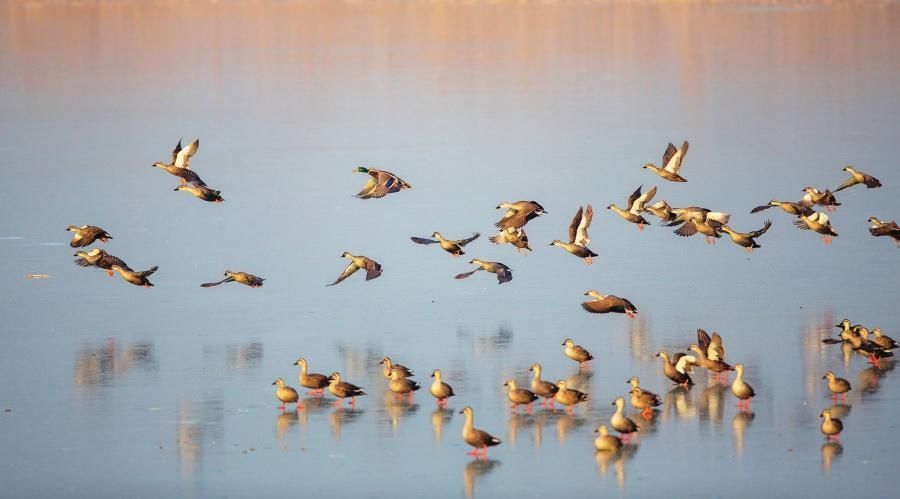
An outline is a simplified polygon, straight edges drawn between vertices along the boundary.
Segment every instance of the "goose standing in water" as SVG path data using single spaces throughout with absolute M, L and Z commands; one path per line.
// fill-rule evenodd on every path
M 639 426 L 632 420 L 623 414 L 625 402 L 623 397 L 618 397 L 610 404 L 617 407 L 610 420 L 611 427 L 622 434 L 623 438 L 623 441 L 627 442 L 630 440 L 631 434 L 639 431 Z
M 336 280 L 327 286 L 332 286 L 336 285 L 349 277 L 357 271 L 362 269 L 366 269 L 366 281 L 372 280 L 378 277 L 382 274 L 382 266 L 375 261 L 365 256 L 357 256 L 345 251 L 340 257 L 350 259 L 350 263 Z
M 434 232 L 431 236 L 437 239 L 431 239 L 419 237 L 412 237 L 409 239 L 418 244 L 428 245 L 436 243 L 440 245 L 441 248 L 455 257 L 458 257 L 464 254 L 463 247 L 478 238 L 480 235 L 477 231 L 471 237 L 460 240 L 450 240 L 445 238 L 438 232 Z
M 438 407 L 446 408 L 450 397 L 455 396 L 455 393 L 450 385 L 442 381 L 442 374 L 440 370 L 437 369 L 433 371 L 431 376 L 434 380 L 430 387 L 430 392 L 437 402 Z
M 185 191 L 198 198 L 204 201 L 218 203 L 225 202 L 221 195 L 221 191 L 212 189 L 206 186 L 203 186 L 191 184 L 187 184 L 183 185 L 180 185 L 173 190 L 176 191 Z
M 626 314 L 629 318 L 633 319 L 638 310 L 629 300 L 612 295 L 602 295 L 596 290 L 591 289 L 583 294 L 594 298 L 594 300 L 581 303 L 583 309 L 589 313 L 602 314 L 613 312 Z
M 395 394 L 395 399 L 402 399 L 403 395 L 407 395 L 409 404 L 413 402 L 414 392 L 420 389 L 421 387 L 419 383 L 413 380 L 407 378 L 398 370 L 392 370 L 389 383 L 389 390 Z
M 261 287 L 265 279 L 243 272 L 239 272 L 226 270 L 224 274 L 225 278 L 217 282 L 212 282 L 199 285 L 204 288 L 217 286 L 224 283 L 233 282 L 237 282 L 254 288 Z
M 555 401 L 560 403 L 566 406 L 566 410 L 569 414 L 573 414 L 575 405 L 589 400 L 589 396 L 588 394 L 575 389 L 568 388 L 565 380 L 559 380 L 556 385 L 558 389 L 555 395 Z
M 299 396 L 295 389 L 289 386 L 286 386 L 284 381 L 282 378 L 278 378 L 271 384 L 276 386 L 275 396 L 281 403 L 280 409 L 284 412 L 285 410 L 286 404 L 291 403 L 297 404 L 297 410 L 299 410 L 303 407 L 299 401 Z
M 681 353 L 676 353 L 671 361 L 667 351 L 662 350 L 655 355 L 663 360 L 664 374 L 669 379 L 675 384 L 688 388 L 694 384 L 689 374 L 692 372 L 692 366 L 697 364 L 697 360 L 695 357 Z
M 507 243 L 511 244 L 515 247 L 517 252 L 521 252 L 523 250 L 532 251 L 528 243 L 528 237 L 524 229 L 511 227 L 506 229 L 501 229 L 496 235 L 489 238 L 490 242 L 497 244 L 502 244 Z
M 300 358 L 293 364 L 300 367 L 300 372 L 298 378 L 300 385 L 304 387 L 312 390 L 311 394 L 322 396 L 324 395 L 324 390 L 329 384 L 329 378 L 323 374 L 315 373 L 308 373 L 308 365 L 305 358 Z
M 112 266 L 117 265 L 124 269 L 131 270 L 125 262 L 101 249 L 96 248 L 87 252 L 81 251 L 76 252 L 74 261 L 78 266 L 85 267 L 97 267 L 106 270 L 109 276 L 113 276 Z
M 614 203 L 607 206 L 607 209 L 613 210 L 614 212 L 627 221 L 637 225 L 638 230 L 643 230 L 645 225 L 650 223 L 640 214 L 644 210 L 645 204 L 651 201 L 656 192 L 656 186 L 645 193 L 641 193 L 642 186 L 639 186 L 629 197 L 626 205 L 626 209 L 621 209 Z
M 595 358 L 586 349 L 579 345 L 576 345 L 572 339 L 565 339 L 561 345 L 564 346 L 564 354 L 569 358 L 579 363 L 579 367 L 585 367 L 585 364 Z
M 381 198 L 390 193 L 395 193 L 405 189 L 411 188 L 410 184 L 406 182 L 396 175 L 387 171 L 363 167 L 357 167 L 353 172 L 366 173 L 371 177 L 356 196 L 362 199 Z
M 615 436 L 609 434 L 608 429 L 606 425 L 601 424 L 594 432 L 600 434 L 594 441 L 595 450 L 603 452 L 617 452 L 622 446 L 622 440 Z
M 549 214 L 540 204 L 535 201 L 519 201 L 514 203 L 502 202 L 495 209 L 507 209 L 506 213 L 495 225 L 498 229 L 505 230 L 510 228 L 519 229 L 533 219 L 545 214 Z
M 733 367 L 736 372 L 736 376 L 731 386 L 731 391 L 739 400 L 737 406 L 745 411 L 749 411 L 750 405 L 750 400 L 755 396 L 755 392 L 753 388 L 743 380 L 744 368 L 743 364 L 737 364 Z
M 826 371 L 822 379 L 827 379 L 827 386 L 833 400 L 837 401 L 839 396 L 843 398 L 844 402 L 846 402 L 846 393 L 851 390 L 851 384 L 845 379 L 837 377 L 832 371 Z
M 136 272 L 129 268 L 115 264 L 111 266 L 111 270 L 118 272 L 123 279 L 132 284 L 145 287 L 153 287 L 153 284 L 149 281 L 148 277 L 158 270 L 158 266 L 154 266 L 145 271 Z
M 887 221 L 882 221 L 873 216 L 868 219 L 868 223 L 872 224 L 869 230 L 872 235 L 877 237 L 886 236 L 891 237 L 898 246 L 900 246 L 900 227 L 895 221 L 885 222 Z
M 503 386 L 507 387 L 507 398 L 512 403 L 511 408 L 516 412 L 519 405 L 526 405 L 526 412 L 531 413 L 532 407 L 532 403 L 539 397 L 534 393 L 527 389 L 517 387 L 516 381 L 513 379 L 508 379 Z
M 755 207 L 750 212 L 751 214 L 760 212 L 773 207 L 778 207 L 787 213 L 798 217 L 802 215 L 812 215 L 814 211 L 810 207 L 806 207 L 798 203 L 787 201 L 780 201 L 772 199 L 768 204 Z
M 483 261 L 477 258 L 468 262 L 479 266 L 474 270 L 466 273 L 462 273 L 455 276 L 455 279 L 464 279 L 479 271 L 483 270 L 495 274 L 498 280 L 498 284 L 502 284 L 512 280 L 512 272 L 510 268 L 504 264 L 499 262 L 493 262 Z
M 181 185 L 189 183 L 199 186 L 204 186 L 208 185 L 189 167 L 191 157 L 197 152 L 199 145 L 199 139 L 196 139 L 186 147 L 182 148 L 182 141 L 180 140 L 173 151 L 172 156 L 172 163 L 166 164 L 160 161 L 156 162 L 151 166 L 162 169 L 175 176 L 179 177 Z
M 658 395 L 652 392 L 643 390 L 640 386 L 638 377 L 633 376 L 625 383 L 631 385 L 630 396 L 630 400 L 632 408 L 642 410 L 641 415 L 646 419 L 651 419 L 653 414 L 653 408 L 660 406 L 662 402 Z
M 85 225 L 80 227 L 69 225 L 66 230 L 70 232 L 74 232 L 74 235 L 69 243 L 71 247 L 77 248 L 87 246 L 98 240 L 106 244 L 112 237 L 107 231 L 99 227 L 90 225 Z
M 462 434 L 463 440 L 475 449 L 467 453 L 477 458 L 480 456 L 485 460 L 487 459 L 487 448 L 493 446 L 499 445 L 501 440 L 480 429 L 474 428 L 473 421 L 473 409 L 468 406 L 460 411 L 460 414 L 465 414 L 466 419 L 463 427 Z
M 868 189 L 881 187 L 881 182 L 876 178 L 863 172 L 858 171 L 852 166 L 849 165 L 841 169 L 852 176 L 833 191 L 838 192 L 858 184 L 865 184 Z
M 804 195 L 798 203 L 804 207 L 811 208 L 816 205 L 821 205 L 827 211 L 836 211 L 836 207 L 842 205 L 836 199 L 833 193 L 827 189 L 823 192 L 813 187 L 807 187 L 803 189 Z
M 727 225 L 721 225 L 720 230 L 728 234 L 733 242 L 738 245 L 743 247 L 747 253 L 752 252 L 753 249 L 762 247 L 754 239 L 763 235 L 771 227 L 772 223 L 770 220 L 766 220 L 762 228 L 751 232 L 745 233 L 736 232 Z
M 844 428 L 841 420 L 831 416 L 831 409 L 826 409 L 819 415 L 824 419 L 820 427 L 821 432 L 825 435 L 826 440 L 840 440 L 840 434 Z
M 569 242 L 565 243 L 560 240 L 555 240 L 549 245 L 561 247 L 571 254 L 583 259 L 586 264 L 592 264 L 592 257 L 599 256 L 587 247 L 590 242 L 587 230 L 591 224 L 593 213 L 592 205 L 588 204 L 586 210 L 582 207 L 580 207 L 570 225 L 569 230 Z
M 832 237 L 838 237 L 837 233 L 833 231 L 829 218 L 824 212 L 814 212 L 811 216 L 801 215 L 794 223 L 795 226 L 803 230 L 811 230 L 823 235 L 823 240 L 825 244 L 831 244 L 832 240 Z
M 681 177 L 679 173 L 683 160 L 687 153 L 689 146 L 688 141 L 684 141 L 681 148 L 676 148 L 673 143 L 669 143 L 662 158 L 661 166 L 657 167 L 652 163 L 645 164 L 643 168 L 649 169 L 665 180 L 676 182 L 688 182 L 685 178 Z
M 528 370 L 534 373 L 530 386 L 532 391 L 537 395 L 543 398 L 541 405 L 542 407 L 552 406 L 555 400 L 554 398 L 559 389 L 555 384 L 541 379 L 542 366 L 538 363 L 534 363 Z
M 330 393 L 339 399 L 332 404 L 334 406 L 342 406 L 343 399 L 350 398 L 350 406 L 355 408 L 355 397 L 368 395 L 362 388 L 350 383 L 341 380 L 341 375 L 337 372 L 333 372 L 329 378 L 329 383 L 328 387 Z

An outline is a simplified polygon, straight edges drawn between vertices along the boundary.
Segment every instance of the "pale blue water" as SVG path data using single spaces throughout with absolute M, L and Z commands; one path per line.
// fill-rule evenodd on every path
M 597 492 L 641 497 L 664 489 L 677 496 L 891 495 L 894 415 L 900 401 L 892 363 L 875 372 L 860 357 L 820 343 L 844 316 L 898 338 L 898 248 L 867 233 L 868 216 L 896 220 L 900 117 L 899 7 L 895 2 L 782 5 L 630 2 L 223 2 L 153 3 L 127 2 L 10 2 L 0 7 L 0 307 L 0 438 L 3 496 L 354 496 L 541 496 Z M 717 388 L 701 371 L 691 392 L 670 392 L 656 420 L 623 455 L 595 457 L 592 433 L 632 375 L 660 395 L 670 390 L 655 352 L 688 347 L 698 326 L 723 333 L 730 362 L 743 362 L 756 392 L 752 417 L 738 413 L 729 390 Z M 713 247 L 654 225 L 642 233 L 602 208 L 625 199 L 638 184 L 659 187 L 658 199 L 730 212 L 736 230 L 756 229 L 769 217 L 775 224 L 750 257 L 725 238 Z M 834 245 L 793 227 L 783 212 L 747 213 L 771 198 L 797 199 L 806 185 L 834 188 L 844 180 L 846 163 L 879 177 L 884 188 L 841 191 Z M 277 411 L 271 383 L 278 376 L 297 386 L 295 360 L 302 355 L 315 373 L 337 371 L 369 392 L 352 411 L 311 404 L 298 415 Z M 511 375 L 524 382 L 531 362 L 542 362 L 547 379 L 569 378 L 593 397 L 572 416 L 542 411 L 510 417 L 501 383 Z M 160 265 L 149 290 L 72 265 L 66 225 L 99 224 L 115 236 L 104 248 L 139 269 Z M 377 363 L 385 354 L 415 369 L 421 383 L 438 367 L 457 393 L 448 412 L 438 411 L 424 390 L 410 406 L 392 401 Z M 489 243 L 499 201 L 537 199 L 550 213 L 526 226 L 535 252 L 527 257 Z M 168 157 L 177 139 L 202 139 L 192 165 L 227 201 L 213 205 L 172 190 L 177 179 L 149 166 Z M 841 446 L 823 445 L 818 414 L 830 405 L 821 376 L 829 368 L 853 383 Z M 600 255 L 591 268 L 548 243 L 565 236 L 574 211 L 593 203 L 592 248 Z M 360 164 L 391 170 L 414 188 L 379 200 L 353 199 L 366 178 L 350 171 Z M 463 405 L 475 408 L 476 425 L 504 440 L 485 463 L 472 463 L 460 438 Z M 665 183 L 640 167 L 686 137 L 692 144 L 683 169 L 688 184 Z M 586 315 L 579 305 L 589 287 L 627 297 L 639 307 L 638 318 Z M 368 283 L 359 275 L 326 289 L 344 267 L 343 250 L 370 256 L 384 265 L 384 276 Z M 461 260 L 408 240 L 437 230 L 452 238 L 482 232 Z M 514 281 L 501 287 L 486 273 L 455 282 L 471 257 L 502 261 L 513 269 Z M 261 290 L 234 285 L 200 289 L 229 267 L 268 278 Z M 561 354 L 561 341 L 571 336 L 598 357 L 586 375 Z

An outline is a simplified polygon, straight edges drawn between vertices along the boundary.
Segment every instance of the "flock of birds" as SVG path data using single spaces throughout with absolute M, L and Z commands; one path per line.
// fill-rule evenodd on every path
M 648 224 L 645 213 L 659 218 L 664 226 L 675 227 L 674 233 L 685 238 L 701 233 L 711 245 L 724 234 L 748 252 L 760 247 L 757 241 L 773 224 L 768 219 L 758 231 L 738 232 L 729 227 L 730 214 L 696 206 L 677 208 L 662 200 L 650 204 L 657 192 L 656 186 L 643 193 L 641 185 L 629 196 L 623 209 L 612 203 L 606 207 L 641 230 Z M 750 400 L 757 394 L 745 380 L 743 364 L 728 364 L 721 334 L 697 330 L 697 341 L 684 352 L 659 352 L 665 376 L 674 384 L 689 388 L 694 367 L 714 372 L 716 382 L 727 382 L 730 371 L 737 373 L 730 387 L 741 411 L 749 411 Z M 859 184 L 873 189 L 882 186 L 877 178 L 848 166 L 843 169 L 851 177 L 834 190 L 805 187 L 803 197 L 796 202 L 773 200 L 750 211 L 756 213 L 775 207 L 795 217 L 794 226 L 822 234 L 826 245 L 837 236 L 825 211 L 815 211 L 817 205 L 834 212 L 840 204 L 834 194 Z M 589 394 L 567 386 L 563 379 L 554 383 L 542 379 L 541 364 L 532 364 L 533 377 L 528 388 L 519 387 L 515 379 L 506 379 L 507 397 L 513 410 L 523 405 L 529 413 L 534 402 L 542 398 L 541 405 L 553 409 L 558 401 L 570 414 L 577 405 L 590 400 Z M 537 201 L 502 202 L 496 207 L 507 211 L 495 225 L 499 232 L 489 239 L 493 244 L 510 244 L 519 252 L 532 250 L 524 226 L 529 222 L 548 213 Z M 183 148 L 180 140 L 172 153 L 171 163 L 156 162 L 152 165 L 181 179 L 176 191 L 185 191 L 206 202 L 223 202 L 221 191 L 210 188 L 189 165 L 199 146 L 199 138 Z M 828 343 L 846 343 L 876 366 L 881 359 L 892 356 L 897 343 L 876 328 L 870 331 L 845 319 L 838 327 L 842 328 L 839 338 L 824 340 Z M 338 399 L 332 404 L 341 407 L 345 398 L 355 407 L 356 397 L 367 395 L 363 388 L 343 380 L 337 371 L 328 376 L 309 372 L 306 358 L 294 362 L 300 368 L 299 385 L 312 390 L 311 396 L 324 396 L 325 390 Z M 111 277 L 115 271 L 128 283 L 146 287 L 154 286 L 148 279 L 159 267 L 136 272 L 121 259 L 99 248 L 76 252 L 75 264 L 107 270 Z M 641 426 L 624 412 L 625 397 L 618 397 L 611 403 L 617 408 L 607 425 L 598 426 L 595 447 L 600 451 L 618 451 Z M 559 247 L 590 265 L 597 254 L 591 250 L 588 232 L 594 213 L 591 204 L 579 208 L 569 226 L 568 241 L 555 240 L 549 245 Z M 356 197 L 363 199 L 380 198 L 413 187 L 392 172 L 359 166 L 353 171 L 370 176 Z M 380 363 L 390 391 L 398 398 L 409 398 L 422 386 L 413 379 L 414 371 L 385 357 Z M 584 311 L 595 314 L 622 313 L 633 319 L 638 310 L 631 300 L 591 289 L 584 294 L 592 299 L 581 304 Z M 689 147 L 687 140 L 679 149 L 669 143 L 659 167 L 649 162 L 644 166 L 666 181 L 687 182 L 680 172 Z M 475 449 L 468 454 L 486 459 L 487 448 L 502 443 L 499 439 L 473 426 L 474 410 L 466 406 L 461 412 L 466 418 L 462 433 L 464 441 Z M 660 396 L 642 388 L 638 377 L 630 377 L 629 402 L 647 421 L 654 417 L 654 408 L 661 404 Z M 380 277 L 383 266 L 369 257 L 343 252 L 350 263 L 330 286 L 339 284 L 358 271 L 364 269 L 366 281 Z M 430 237 L 410 237 L 415 244 L 436 245 L 456 258 L 465 254 L 464 248 L 481 236 L 477 232 L 465 239 L 454 240 L 434 231 Z M 113 237 L 99 226 L 68 226 L 74 235 L 69 245 L 82 249 L 98 241 L 106 243 Z M 455 276 L 462 280 L 482 270 L 496 275 L 499 285 L 513 280 L 512 271 L 505 263 L 471 259 L 475 269 Z M 429 390 L 439 407 L 446 408 L 450 397 L 457 395 L 436 368 Z M 207 288 L 234 281 L 252 287 L 262 287 L 264 279 L 245 272 L 226 270 L 222 281 L 200 284 Z M 289 403 L 304 408 L 298 392 L 278 377 L 273 383 L 282 412 Z M 900 228 L 897 223 L 870 217 L 870 234 L 889 237 L 900 247 Z M 563 343 L 563 353 L 583 367 L 594 358 L 586 349 L 567 338 Z M 844 424 L 825 410 L 821 430 L 827 439 L 838 439 Z M 829 371 L 824 376 L 834 399 L 851 390 L 850 383 Z M 610 427 L 622 436 L 610 435 Z

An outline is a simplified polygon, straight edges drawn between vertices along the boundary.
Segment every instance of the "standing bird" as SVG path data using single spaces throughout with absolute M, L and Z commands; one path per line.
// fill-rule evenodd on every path
M 411 188 L 411 185 L 392 173 L 382 170 L 362 167 L 358 167 L 352 172 L 365 173 L 371 177 L 356 196 L 361 199 L 380 198 L 388 194 Z
M 158 266 L 154 266 L 145 271 L 136 272 L 129 268 L 116 264 L 112 264 L 111 270 L 118 272 L 123 279 L 132 284 L 145 287 L 153 287 L 153 285 L 147 278 L 158 270 Z
M 733 367 L 737 374 L 731 386 L 731 391 L 739 400 L 738 407 L 746 411 L 749 411 L 750 401 L 755 395 L 754 389 L 747 383 L 743 380 L 744 368 L 743 364 L 737 364 Z
M 395 398 L 401 398 L 406 394 L 410 403 L 413 401 L 414 392 L 420 389 L 421 387 L 419 383 L 413 380 L 406 378 L 398 369 L 391 372 L 389 384 L 388 383 L 389 390 L 395 394 Z
M 593 214 L 592 206 L 589 203 L 586 210 L 580 207 L 570 225 L 569 230 L 569 242 L 565 243 L 559 240 L 555 240 L 549 245 L 561 247 L 570 253 L 584 260 L 586 264 L 592 264 L 592 257 L 599 256 L 587 247 L 590 242 L 587 230 L 591 223 Z
M 523 250 L 531 251 L 528 242 L 528 237 L 524 229 L 520 228 L 508 227 L 510 228 L 502 229 L 496 235 L 489 238 L 490 241 L 495 244 L 502 244 L 507 243 L 511 244 L 515 247 L 517 252 Z
M 536 394 L 529 390 L 524 388 L 518 388 L 515 379 L 508 379 L 503 386 L 507 387 L 507 398 L 512 403 L 511 408 L 516 412 L 519 405 L 526 405 L 526 410 L 529 414 L 532 408 L 532 404 L 538 397 Z
M 499 445 L 501 440 L 480 429 L 474 428 L 473 421 L 473 409 L 468 406 L 460 411 L 460 414 L 465 414 L 466 418 L 462 433 L 463 440 L 475 449 L 467 453 L 477 458 L 480 454 L 486 461 L 487 457 L 487 448 L 493 446 Z
M 80 250 L 74 254 L 75 258 L 74 261 L 78 266 L 85 267 L 97 267 L 106 270 L 109 276 L 113 276 L 112 266 L 117 265 L 125 269 L 130 269 L 126 263 L 119 258 L 111 255 L 98 247 L 87 252 Z
M 555 395 L 559 389 L 555 384 L 541 379 L 542 366 L 539 363 L 535 363 L 528 369 L 534 373 L 530 386 L 533 392 L 544 399 L 541 403 L 542 406 L 553 405 Z
M 281 402 L 280 408 L 284 413 L 286 404 L 291 403 L 297 404 L 297 410 L 300 410 L 302 407 L 299 401 L 299 396 L 296 390 L 290 386 L 286 386 L 284 380 L 281 378 L 277 378 L 271 385 L 277 385 L 275 393 L 276 399 Z
M 840 395 L 846 403 L 846 393 L 851 390 L 851 384 L 845 379 L 837 377 L 832 371 L 826 371 L 822 379 L 827 379 L 827 386 L 833 400 L 837 400 Z
M 594 432 L 600 434 L 594 441 L 595 450 L 603 452 L 616 452 L 622 447 L 622 440 L 618 437 L 610 435 L 606 425 L 601 424 Z
M 329 378 L 323 374 L 315 373 L 308 373 L 308 365 L 305 358 L 300 358 L 293 364 L 300 367 L 300 372 L 298 378 L 300 385 L 304 387 L 312 390 L 312 394 L 321 396 L 324 395 L 324 390 L 329 384 Z
M 166 164 L 160 161 L 155 162 L 152 167 L 160 168 L 175 176 L 179 177 L 181 185 L 191 183 L 197 186 L 206 186 L 206 183 L 200 178 L 198 174 L 191 170 L 189 165 L 191 157 L 197 152 L 199 145 L 199 140 L 198 138 L 183 149 L 181 139 L 178 143 L 172 153 L 172 163 Z
M 373 260 L 365 256 L 356 256 L 345 251 L 340 257 L 350 259 L 350 263 L 336 280 L 327 286 L 333 286 L 341 282 L 360 269 L 366 269 L 366 281 L 372 280 L 378 277 L 382 274 L 382 266 Z
M 345 381 L 341 381 L 341 375 L 337 372 L 335 372 L 328 378 L 329 382 L 328 388 L 330 393 L 340 399 L 331 404 L 334 406 L 341 406 L 344 398 L 349 398 L 351 399 L 350 403 L 351 407 L 355 407 L 355 397 L 367 395 L 365 391 L 360 387 Z
M 456 275 L 454 279 L 464 279 L 481 270 L 496 274 L 498 280 L 498 284 L 502 284 L 511 281 L 513 277 L 511 269 L 503 263 L 483 261 L 477 258 L 468 262 L 479 266 L 474 270 L 469 272 Z
M 442 381 L 442 375 L 441 370 L 437 369 L 433 371 L 431 377 L 435 379 L 430 386 L 430 392 L 437 402 L 438 407 L 447 407 L 449 397 L 455 396 L 455 393 L 450 385 Z
M 868 219 L 868 222 L 872 224 L 869 230 L 872 235 L 877 237 L 884 236 L 891 237 L 898 246 L 900 246 L 900 226 L 894 221 L 888 222 L 880 220 L 873 216 Z
M 77 248 L 87 246 L 98 240 L 105 243 L 113 237 L 100 227 L 89 225 L 85 225 L 80 227 L 69 225 L 66 230 L 70 232 L 74 232 L 74 235 L 69 243 L 71 247 Z
M 755 241 L 755 238 L 759 237 L 765 233 L 771 227 L 772 223 L 770 220 L 766 220 L 762 228 L 752 232 L 744 233 L 736 232 L 727 225 L 721 225 L 720 230 L 728 234 L 733 242 L 738 245 L 744 247 L 746 252 L 752 252 L 753 249 L 762 247 Z
M 676 149 L 675 144 L 669 143 L 663 156 L 661 166 L 657 167 L 651 163 L 645 164 L 643 168 L 649 169 L 655 173 L 660 177 L 667 180 L 675 182 L 687 182 L 687 180 L 679 175 L 679 173 L 683 160 L 687 153 L 689 146 L 688 141 L 684 141 L 680 149 Z
M 794 222 L 795 226 L 803 230 L 811 230 L 823 235 L 823 240 L 825 244 L 831 244 L 833 237 L 837 237 L 839 234 L 833 231 L 829 218 L 824 212 L 816 212 L 810 216 L 802 215 Z
M 893 349 L 899 346 L 897 342 L 892 338 L 886 335 L 884 335 L 879 327 L 875 327 L 872 331 L 874 337 L 871 341 L 880 347 L 887 350 Z
M 653 414 L 653 408 L 660 406 L 662 402 L 658 395 L 649 391 L 643 390 L 640 386 L 638 376 L 633 376 L 625 383 L 631 385 L 630 396 L 630 401 L 633 408 L 642 410 L 641 415 L 646 419 L 651 419 Z
M 623 435 L 623 439 L 626 443 L 630 438 L 632 433 L 639 431 L 639 426 L 632 420 L 623 414 L 625 402 L 623 397 L 617 397 L 612 403 L 611 405 L 616 406 L 616 412 L 611 416 L 610 423 L 612 427 Z
M 565 380 L 559 380 L 556 385 L 558 389 L 554 397 L 555 401 L 567 406 L 566 411 L 570 414 L 574 413 L 574 408 L 577 404 L 588 401 L 590 397 L 588 394 L 575 389 L 568 388 Z
M 574 344 L 573 339 L 566 339 L 562 344 L 564 347 L 564 354 L 569 358 L 579 363 L 579 367 L 582 367 L 588 362 L 594 358 L 586 349 L 579 345 Z
M 522 228 L 525 224 L 541 215 L 548 214 L 540 204 L 535 201 L 518 201 L 513 203 L 505 202 L 501 202 L 495 209 L 505 209 L 507 210 L 503 217 L 494 225 L 499 229 L 517 228 Z
M 378 364 L 384 366 L 382 370 L 384 377 L 390 379 L 394 370 L 400 373 L 402 377 L 414 377 L 414 373 L 412 370 L 401 364 L 395 363 L 388 357 L 384 357 Z
M 428 245 L 438 243 L 442 249 L 449 253 L 454 257 L 458 257 L 465 254 L 462 248 L 479 237 L 480 235 L 477 231 L 471 237 L 460 240 L 452 240 L 446 239 L 438 232 L 434 232 L 431 236 L 437 239 L 431 239 L 419 237 L 411 237 L 410 239 L 414 242 L 419 244 Z
M 583 294 L 595 299 L 591 301 L 583 302 L 581 305 L 584 310 L 591 313 L 600 314 L 604 314 L 612 312 L 626 314 L 629 318 L 634 319 L 634 315 L 637 311 L 636 307 L 629 300 L 612 295 L 603 295 L 592 288 Z
M 787 201 L 780 201 L 772 199 L 768 204 L 755 207 L 750 212 L 751 214 L 760 212 L 773 207 L 779 207 L 785 212 L 794 216 L 809 215 L 814 214 L 812 208 L 801 205 L 803 204 Z
M 799 203 L 801 205 L 808 208 L 811 208 L 816 205 L 821 205 L 828 211 L 836 211 L 836 207 L 841 205 L 831 191 L 827 189 L 823 192 L 813 187 L 807 187 L 803 189 L 804 194 Z
M 243 272 L 239 272 L 226 270 L 224 274 L 225 278 L 217 282 L 213 282 L 201 284 L 201 287 L 213 287 L 224 283 L 233 282 L 237 282 L 254 288 L 261 287 L 265 279 Z
M 865 184 L 867 188 L 877 188 L 882 186 L 881 182 L 876 178 L 868 174 L 856 170 L 851 166 L 849 165 L 841 169 L 850 174 L 851 178 L 847 180 L 834 190 L 835 193 L 858 184 Z
M 644 210 L 645 204 L 651 201 L 657 190 L 655 187 L 641 195 L 642 186 L 639 186 L 628 198 L 625 211 L 614 204 L 607 205 L 607 208 L 612 210 L 621 217 L 627 221 L 638 225 L 638 230 L 643 230 L 645 225 L 650 223 L 640 214 Z
M 843 429 L 843 424 L 840 419 L 832 417 L 830 409 L 825 409 L 820 415 L 824 420 L 820 427 L 821 432 L 825 435 L 826 440 L 839 440 L 841 436 L 839 436 Z
M 694 384 L 689 374 L 692 372 L 692 366 L 697 364 L 697 359 L 693 356 L 684 354 L 680 352 L 676 353 L 670 361 L 668 351 L 662 350 L 655 355 L 663 360 L 664 375 L 671 380 L 674 384 L 689 387 Z
M 204 185 L 183 184 L 185 185 L 180 185 L 173 190 L 176 191 L 185 191 L 198 198 L 204 201 L 220 203 L 225 201 L 221 196 L 221 191 L 212 189 Z

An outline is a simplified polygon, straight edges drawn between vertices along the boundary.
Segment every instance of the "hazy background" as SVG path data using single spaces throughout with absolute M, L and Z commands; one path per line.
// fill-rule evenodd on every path
M 866 369 L 864 360 L 819 343 L 844 316 L 898 337 L 898 248 L 867 233 L 868 216 L 896 220 L 900 121 L 900 4 L 888 1 L 679 2 L 479 1 L 125 1 L 15 1 L 0 3 L 0 380 L 0 469 L 5 495 L 255 496 L 279 493 L 370 496 L 531 496 L 620 490 L 629 495 L 691 490 L 693 495 L 760 495 L 860 493 L 859 476 L 869 483 L 861 494 L 888 494 L 893 480 L 892 414 L 900 407 L 894 376 Z M 657 394 L 669 390 L 655 351 L 687 347 L 698 327 L 723 332 L 730 362 L 743 362 L 758 394 L 752 418 L 735 413 L 734 398 L 697 373 L 691 394 L 671 393 L 654 427 L 626 455 L 595 459 L 591 433 L 634 373 Z M 749 232 L 771 217 L 775 224 L 750 257 L 726 238 L 713 247 L 654 225 L 641 233 L 603 207 L 624 200 L 641 183 L 675 206 L 698 205 L 732 213 L 732 227 Z M 501 384 L 539 360 L 552 381 L 578 373 L 558 344 L 570 336 L 597 356 L 591 375 L 571 378 L 594 398 L 573 417 L 544 413 L 510 420 Z M 385 353 L 416 370 L 422 384 L 439 367 L 459 394 L 450 407 L 474 406 L 477 425 L 505 440 L 486 464 L 471 464 L 459 435 L 463 417 L 438 412 L 424 390 L 411 408 L 390 401 L 376 363 Z M 312 408 L 296 418 L 276 412 L 271 381 L 278 376 L 297 386 L 295 360 L 303 354 L 315 372 L 339 371 L 369 392 L 354 412 Z M 750 216 L 749 209 L 770 199 L 798 199 L 806 185 L 835 188 L 846 178 L 846 163 L 879 177 L 884 188 L 843 190 L 833 224 L 840 237 L 827 247 L 816 234 L 797 230 L 780 210 Z M 103 248 L 140 270 L 159 265 L 151 290 L 72 265 L 66 225 L 101 225 L 116 238 Z M 534 253 L 527 257 L 489 243 L 498 202 L 534 198 L 551 212 L 527 225 Z M 173 190 L 178 179 L 149 166 L 169 156 L 178 138 L 202 140 L 191 166 L 227 200 L 214 205 Z M 818 413 L 829 405 L 821 375 L 829 368 L 854 384 L 842 447 L 822 446 Z M 579 204 L 595 207 L 591 246 L 599 255 L 592 268 L 548 243 L 563 237 Z M 394 171 L 414 188 L 376 201 L 354 199 L 367 177 L 350 171 L 359 164 Z M 630 298 L 640 310 L 639 319 L 587 315 L 578 306 L 589 287 Z M 659 160 L 667 142 L 692 142 L 682 172 L 688 184 L 666 183 L 640 166 Z M 384 276 L 367 284 L 360 275 L 326 289 L 345 266 L 344 250 L 374 258 L 384 266 Z M 407 240 L 437 230 L 454 239 L 481 232 L 462 260 Z M 506 262 L 516 278 L 502 287 L 484 272 L 458 282 L 451 276 L 470 269 L 469 256 Z M 198 288 L 228 268 L 267 277 L 264 288 Z M 25 280 L 30 273 L 50 274 L 50 279 Z

